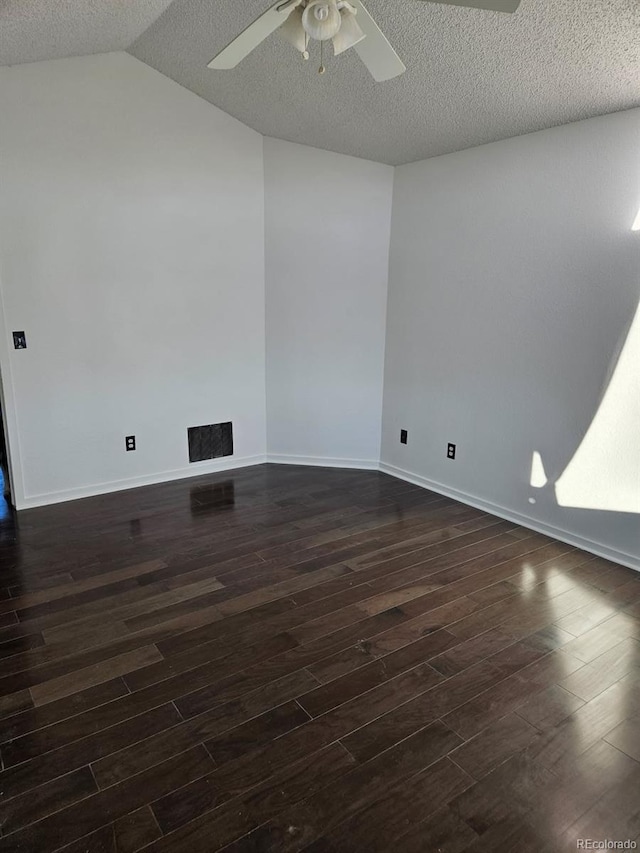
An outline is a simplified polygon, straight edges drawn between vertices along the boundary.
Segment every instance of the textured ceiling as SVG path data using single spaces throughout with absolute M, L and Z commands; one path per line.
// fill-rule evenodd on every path
M 172 0 L 0 0 L 0 65 L 10 65 L 43 60 L 121 50 L 126 49 L 167 7 Z
M 271 4 L 273 0 L 115 0 L 0 0 L 0 65 L 128 48 L 133 55 L 266 135 L 393 164 L 404 163 L 609 112 L 640 106 L 640 0 L 523 0 L 517 14 L 510 15 L 409 0 L 366 0 L 368 7 L 408 67 L 404 76 L 376 85 L 353 50 L 327 62 L 327 75 L 317 75 L 318 54 L 307 64 L 275 33 L 233 71 L 207 70 L 206 63 Z
M 408 67 L 407 73 L 386 83 L 375 84 L 353 50 L 328 62 L 325 76 L 317 75 L 317 56 L 307 63 L 275 33 L 233 71 L 211 71 L 205 64 L 238 33 L 271 4 L 269 0 L 176 0 L 131 49 L 132 54 L 264 134 L 392 164 L 404 163 L 596 115 L 640 105 L 640 0 L 523 0 L 517 14 L 511 15 L 408 0 L 367 0 L 367 6 Z

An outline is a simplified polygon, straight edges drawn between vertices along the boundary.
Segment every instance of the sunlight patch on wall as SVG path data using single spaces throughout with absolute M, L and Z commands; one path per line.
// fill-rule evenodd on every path
M 640 209 L 639 209 L 633 224 L 632 226 L 632 230 L 635 231 L 640 231 Z
M 534 451 L 532 457 L 530 480 L 530 485 L 535 488 L 542 488 L 547 484 L 548 480 L 541 457 L 539 452 Z
M 637 311 L 614 373 L 598 410 L 582 442 L 556 485 L 556 495 L 559 506 L 633 513 L 640 513 L 640 306 Z

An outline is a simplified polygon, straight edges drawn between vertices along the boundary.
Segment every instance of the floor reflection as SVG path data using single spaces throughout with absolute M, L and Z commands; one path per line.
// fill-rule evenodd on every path
M 138 537 L 142 535 L 142 524 L 140 518 L 134 518 L 129 520 L 129 528 L 130 538 L 134 538 Z
M 190 489 L 190 508 L 192 516 L 201 516 L 232 508 L 235 506 L 235 487 L 233 479 L 218 483 L 213 483 L 195 486 Z

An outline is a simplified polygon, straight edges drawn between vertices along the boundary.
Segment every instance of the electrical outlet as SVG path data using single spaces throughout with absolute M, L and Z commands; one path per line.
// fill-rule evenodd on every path
M 406 446 L 408 439 L 408 433 L 406 429 L 401 429 L 400 436 L 400 440 L 401 444 L 405 444 Z
M 135 436 L 127 436 L 125 439 L 125 443 L 126 451 L 136 451 L 136 441 Z
M 456 456 L 456 445 L 452 443 L 448 443 L 447 450 L 447 457 L 450 459 L 454 460 Z

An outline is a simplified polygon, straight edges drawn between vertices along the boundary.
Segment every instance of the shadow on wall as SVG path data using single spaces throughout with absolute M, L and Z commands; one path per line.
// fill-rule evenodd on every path
M 531 460 L 530 485 L 535 491 L 528 501 L 533 504 L 553 501 L 560 507 L 611 512 L 626 514 L 631 518 L 640 512 L 640 309 L 639 305 L 611 366 L 598 406 L 576 450 L 567 457 L 550 448 L 533 451 Z

